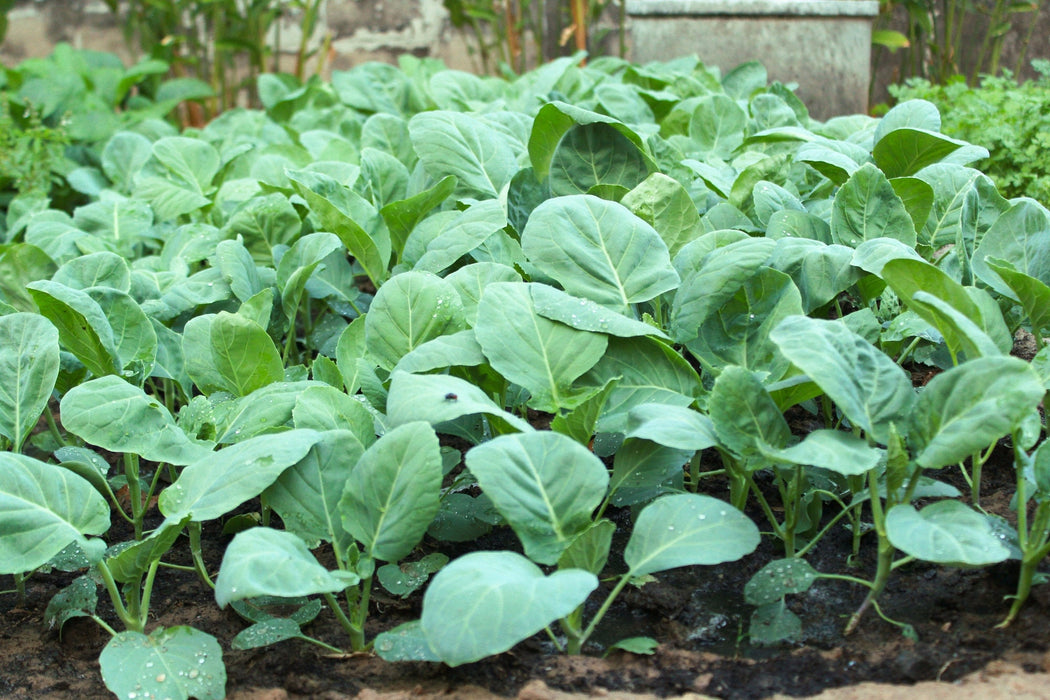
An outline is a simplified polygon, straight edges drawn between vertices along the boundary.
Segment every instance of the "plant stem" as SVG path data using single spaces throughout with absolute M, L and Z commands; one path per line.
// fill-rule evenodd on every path
M 203 561 L 201 541 L 202 526 L 200 522 L 191 522 L 188 527 L 191 552 L 194 564 L 193 568 L 204 583 L 213 589 L 215 585 L 207 571 L 206 567 Z
M 849 635 L 856 629 L 864 612 L 873 604 L 885 588 L 892 570 L 893 558 L 895 549 L 888 539 L 886 531 L 885 518 L 885 513 L 878 495 L 878 485 L 875 470 L 870 470 L 868 474 L 870 501 L 874 523 L 878 539 L 878 560 L 876 574 L 868 594 L 858 609 L 851 617 L 843 634 Z
M 54 416 L 50 408 L 46 408 L 43 413 L 50 433 L 52 436 L 60 445 L 65 446 L 68 444 L 58 427 L 55 421 Z
M 593 633 L 598 624 L 607 612 L 616 598 L 627 584 L 633 575 L 632 571 L 625 572 L 607 597 L 585 630 L 579 636 L 577 649 L 574 653 L 570 645 L 568 654 L 576 653 L 578 654 L 583 645 Z
M 14 573 L 15 590 L 17 597 L 17 601 L 20 606 L 24 606 L 27 603 L 25 583 L 27 576 L 22 573 Z
M 142 540 L 144 510 L 141 497 L 141 491 L 139 473 L 139 456 L 133 453 L 124 453 L 123 457 L 125 476 L 126 476 L 131 509 L 132 521 L 134 529 L 135 540 Z
M 370 576 L 361 580 L 361 594 L 359 599 L 351 611 L 351 625 L 354 631 L 351 633 L 352 649 L 355 651 L 361 651 L 366 649 L 364 630 L 365 620 L 367 619 L 370 596 L 372 584 L 372 577 Z
M 355 651 L 364 646 L 363 631 L 354 629 L 353 624 L 342 609 L 334 595 L 331 593 L 323 593 L 324 596 L 330 608 L 337 619 L 350 638 L 351 642 L 351 648 Z
M 123 623 L 126 629 L 132 631 L 143 632 L 143 630 L 139 625 L 139 621 L 137 617 L 131 614 L 122 599 L 116 584 L 108 567 L 103 560 L 96 565 L 96 569 L 102 578 L 105 587 L 108 593 L 116 615 Z

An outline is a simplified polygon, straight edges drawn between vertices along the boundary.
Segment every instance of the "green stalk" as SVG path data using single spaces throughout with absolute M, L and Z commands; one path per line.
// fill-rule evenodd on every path
M 351 611 L 351 623 L 353 630 L 351 635 L 352 647 L 353 651 L 362 651 L 366 649 L 364 630 L 365 620 L 367 619 L 371 588 L 372 586 L 372 577 L 370 576 L 361 580 L 361 594 L 359 599 Z
M 58 427 L 54 419 L 52 411 L 47 407 L 43 412 L 49 432 L 52 436 L 60 445 L 65 446 L 68 444 Z
M 124 453 L 123 457 L 125 474 L 131 503 L 131 515 L 134 528 L 134 535 L 136 540 L 142 540 L 144 510 L 141 498 L 141 490 L 139 472 L 139 456 L 132 453 Z
M 193 568 L 204 583 L 206 583 L 210 588 L 214 589 L 215 585 L 207 571 L 206 567 L 203 561 L 201 541 L 202 526 L 200 522 L 191 522 L 188 527 L 191 554 L 194 562 Z
M 15 591 L 17 595 L 17 599 L 20 606 L 24 606 L 26 603 L 26 592 L 25 583 L 27 576 L 22 573 L 14 573 Z
M 608 611 L 612 604 L 630 580 L 632 572 L 628 571 L 622 575 L 620 579 L 605 600 L 585 630 L 574 639 L 570 636 L 567 646 L 567 653 L 577 655 L 582 651 L 582 647 L 594 632 L 598 624 Z
M 108 594 L 115 613 L 129 631 L 143 632 L 140 622 L 137 616 L 132 614 L 125 605 L 110 571 L 104 560 L 96 564 L 96 569 L 102 578 L 103 582 Z
M 859 624 L 864 612 L 873 605 L 885 588 L 892 570 L 893 556 L 896 550 L 889 541 L 886 533 L 885 516 L 881 502 L 878 497 L 878 485 L 874 469 L 868 472 L 870 500 L 875 527 L 878 538 L 878 560 L 876 574 L 868 594 L 858 609 L 851 617 L 844 631 L 845 636 L 851 634 Z
M 347 633 L 351 640 L 351 648 L 358 651 L 358 643 L 363 648 L 363 635 L 353 627 L 352 623 L 346 615 L 339 604 L 338 601 L 332 593 L 323 593 L 324 596 L 330 608 L 342 627 Z

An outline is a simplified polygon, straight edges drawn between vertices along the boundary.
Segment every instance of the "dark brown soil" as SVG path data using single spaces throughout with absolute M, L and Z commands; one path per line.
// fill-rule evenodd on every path
M 694 693 L 736 699 L 815 695 L 824 690 L 871 681 L 900 684 L 934 681 L 953 682 L 1002 659 L 1027 672 L 1044 671 L 1044 656 L 1050 647 L 1050 589 L 1037 587 L 1021 618 L 1008 630 L 993 629 L 1006 613 L 1018 570 L 1012 563 L 976 570 L 948 569 L 920 563 L 898 568 L 881 602 L 886 615 L 913 625 L 920 641 L 910 641 L 870 612 L 853 636 L 842 637 L 845 622 L 863 598 L 863 589 L 848 583 L 821 581 L 789 603 L 805 622 L 803 642 L 774 648 L 751 646 L 746 635 L 751 608 L 743 603 L 741 591 L 749 576 L 780 553 L 772 537 L 766 537 L 759 551 L 740 562 L 714 567 L 693 567 L 666 572 L 645 587 L 626 591 L 596 635 L 600 645 L 636 635 L 650 635 L 663 643 L 651 657 L 618 652 L 603 660 L 600 648 L 587 649 L 588 656 L 573 658 L 553 654 L 546 637 L 536 637 L 497 657 L 452 669 L 434 663 L 389 664 L 367 654 L 335 656 L 300 640 L 252 651 L 230 651 L 229 640 L 247 625 L 231 610 L 218 610 L 210 590 L 190 572 L 163 570 L 151 604 L 158 625 L 190 625 L 214 635 L 224 645 L 229 694 L 243 700 L 268 698 L 483 697 L 487 695 L 554 698 L 561 692 L 670 696 Z M 101 681 L 97 658 L 108 636 L 88 618 L 69 621 L 61 638 L 43 625 L 43 612 L 50 598 L 76 574 L 37 574 L 28 583 L 28 604 L 17 606 L 14 594 L 0 595 L 0 697 L 9 699 L 98 698 L 110 696 Z M 807 559 L 817 570 L 871 576 L 873 563 L 865 558 L 848 567 L 851 535 L 844 529 L 833 531 Z M 1007 516 L 1014 480 L 1012 464 L 994 459 L 985 469 L 983 506 Z M 377 592 L 372 602 L 370 635 L 419 616 L 419 596 L 403 601 Z M 348 641 L 327 609 L 305 632 L 342 648 Z M 208 523 L 204 543 L 209 567 L 216 570 L 229 537 L 221 534 L 221 523 Z M 497 531 L 483 547 L 506 547 L 513 538 Z M 427 547 L 457 556 L 463 552 L 427 541 Z M 99 613 L 116 627 L 103 595 Z M 176 547 L 174 563 L 189 564 L 181 547 Z M 12 589 L 11 577 L 1 577 L 0 589 Z M 1016 690 L 1006 693 L 1015 699 L 1028 696 Z M 713 495 L 724 496 L 712 481 Z M 616 516 L 626 523 L 629 512 Z

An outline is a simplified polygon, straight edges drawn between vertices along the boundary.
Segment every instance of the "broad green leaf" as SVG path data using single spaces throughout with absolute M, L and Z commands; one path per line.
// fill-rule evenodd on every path
M 124 375 L 136 377 L 137 382 L 150 374 L 156 357 L 158 341 L 152 322 L 139 305 L 129 294 L 106 287 L 93 287 L 84 291 L 100 306 L 108 321 L 115 345 L 118 365 L 126 369 Z
M 341 333 L 337 342 L 336 353 L 337 366 L 343 379 L 344 387 L 349 395 L 356 394 L 360 386 L 361 365 L 365 363 L 366 345 L 366 340 L 365 316 L 359 316 L 350 323 Z
M 551 195 L 555 197 L 567 195 L 584 194 L 596 187 L 620 187 L 632 189 L 645 179 L 649 173 L 645 157 L 632 141 L 610 124 L 596 123 L 573 126 L 558 143 L 551 159 L 548 180 Z
M 135 542 L 125 548 L 121 549 L 105 560 L 105 564 L 114 580 L 122 584 L 129 583 L 140 585 L 141 578 L 154 561 L 159 561 L 169 551 L 183 531 L 189 520 L 188 516 L 180 521 L 167 519 L 146 538 Z
M 217 518 L 260 493 L 276 480 L 284 470 L 300 461 L 320 438 L 320 434 L 310 430 L 294 430 L 277 434 L 254 437 L 216 452 L 195 462 L 184 468 L 175 482 L 160 494 L 159 509 L 167 518 L 180 519 L 186 515 L 192 515 L 194 523 Z
M 365 318 L 365 342 L 369 353 L 384 369 L 391 370 L 404 355 L 431 339 L 463 330 L 466 324 L 462 304 L 454 288 L 441 278 L 429 273 L 409 271 L 392 277 L 377 293 Z
M 212 361 L 226 388 L 237 396 L 245 396 L 269 384 L 280 381 L 284 378 L 284 366 L 280 354 L 266 330 L 247 317 L 220 311 L 213 319 L 209 328 Z
M 854 248 L 838 245 L 827 245 L 815 240 L 785 238 L 779 240 L 769 265 L 773 268 L 789 275 L 801 294 L 802 308 L 808 314 L 830 302 L 860 279 L 863 273 L 852 264 L 855 253 Z
M 5 452 L 0 454 L 0 471 L 3 475 L 0 490 L 0 574 L 28 573 L 45 564 L 72 542 L 83 542 L 85 535 L 100 535 L 110 528 L 110 509 L 108 504 L 89 482 L 58 466 L 47 464 L 26 456 Z
M 1003 561 L 1009 556 L 1010 551 L 992 529 L 986 516 L 972 509 L 960 501 L 944 500 L 924 507 L 921 511 L 909 504 L 900 504 L 890 509 L 886 517 L 886 527 L 888 540 L 898 549 L 921 560 L 956 566 L 986 566 Z
M 197 192 L 206 193 L 220 167 L 220 155 L 210 144 L 200 139 L 184 137 L 165 137 L 153 143 L 153 155 L 164 167 L 173 178 L 195 188 Z
M 29 293 L 42 314 L 57 327 L 61 344 L 81 361 L 90 372 L 99 377 L 117 372 L 117 352 L 112 329 L 101 307 L 86 293 L 57 283 L 43 280 L 28 284 Z
M 296 428 L 307 428 L 320 431 L 337 430 L 350 430 L 364 446 L 370 445 L 375 440 L 374 419 L 362 402 L 331 386 L 325 385 L 314 385 L 304 390 L 297 397 L 292 414 Z
M 455 191 L 458 197 L 495 198 L 519 168 L 518 161 L 521 154 L 510 141 L 493 128 L 473 115 L 449 111 L 427 111 L 413 116 L 409 121 L 408 128 L 412 144 L 428 174 L 437 181 L 452 174 L 459 180 Z
M 472 552 L 450 563 L 435 576 L 424 597 L 421 626 L 433 653 L 450 666 L 457 666 L 505 651 L 576 609 L 598 585 L 597 578 L 591 573 L 575 569 L 555 572 L 547 576 L 534 564 L 515 552 Z
M 973 359 L 935 376 L 926 386 L 911 411 L 909 439 L 915 450 L 915 461 L 924 468 L 938 468 L 961 462 L 969 456 L 986 448 L 1018 425 L 1041 400 L 1045 392 L 1041 381 L 1028 364 L 1020 359 L 1008 357 L 986 357 Z
M 595 522 L 577 536 L 559 558 L 558 565 L 559 570 L 572 569 L 579 569 L 590 572 L 598 576 L 604 569 L 610 552 L 613 536 L 616 530 L 616 525 L 610 520 L 602 519 Z
M 186 465 L 209 457 L 212 453 L 212 444 L 191 438 L 177 426 L 173 417 L 162 404 L 139 388 L 113 375 L 94 379 L 74 387 L 63 396 L 60 406 L 62 424 L 66 429 L 89 443 L 117 453 L 131 453 L 151 461 L 179 465 Z
M 276 382 L 263 387 L 244 397 L 233 399 L 231 403 L 219 406 L 218 417 L 216 424 L 219 445 L 240 442 L 261 434 L 280 431 L 285 426 L 291 426 L 294 408 L 300 395 L 307 389 L 318 384 L 305 381 L 294 382 Z M 217 398 L 221 403 L 229 399 L 228 395 L 219 394 Z
M 758 378 L 746 368 L 729 365 L 717 378 L 708 401 L 709 414 L 720 444 L 736 455 L 747 458 L 761 454 L 764 449 L 785 447 L 791 436 L 790 429 L 780 410 Z
M 568 436 L 584 445 L 589 445 L 595 433 L 598 419 L 612 390 L 618 381 L 617 377 L 606 382 L 604 386 L 597 389 L 585 400 L 570 411 L 557 414 L 552 418 L 550 426 L 551 430 Z
M 861 163 L 867 162 L 869 158 L 868 154 L 863 148 L 847 142 L 840 141 L 827 143 L 817 142 L 811 142 L 802 144 L 795 153 L 796 161 L 808 164 L 837 186 L 842 186 L 859 167 Z
M 758 607 L 751 616 L 748 632 L 750 640 L 756 644 L 775 644 L 799 639 L 802 634 L 802 621 L 795 613 L 788 609 L 783 599 L 779 599 L 771 603 Z
M 1019 199 L 1008 210 L 1000 216 L 982 238 L 973 256 L 973 272 L 979 278 L 1001 294 L 1011 297 L 1011 288 L 990 269 L 986 261 L 990 258 L 1005 260 L 1017 270 L 1045 284 L 1050 286 L 1050 212 L 1043 206 L 1031 199 Z
M 873 165 L 867 164 L 857 170 L 835 195 L 832 212 L 831 231 L 834 242 L 855 248 L 863 242 L 876 238 L 894 238 L 912 246 L 916 243 L 915 226 L 904 204 L 885 175 Z
M 728 504 L 712 497 L 695 494 L 680 494 L 661 497 L 641 511 L 623 554 L 632 578 L 683 566 L 698 565 L 711 565 L 737 560 L 752 552 L 759 544 L 759 532 L 752 520 Z
M 650 637 L 639 636 L 641 637 L 632 637 L 623 639 L 611 645 L 606 649 L 605 656 L 614 651 L 619 650 L 638 655 L 651 655 L 655 653 L 660 643 L 656 640 Z
M 486 359 L 472 329 L 470 329 L 447 335 L 439 336 L 422 344 L 401 358 L 393 370 L 412 373 L 429 371 L 457 366 L 477 366 L 485 363 Z
M 448 563 L 449 559 L 446 555 L 434 552 L 412 562 L 404 562 L 400 564 L 387 564 L 377 569 L 376 576 L 385 589 L 391 594 L 406 598 L 424 585 L 430 577 Z
M 0 434 L 10 440 L 12 452 L 20 452 L 24 442 L 46 408 L 59 373 L 59 333 L 45 317 L 29 313 L 14 313 L 0 317 Z
M 1031 276 L 1016 270 L 1011 263 L 1001 259 L 989 257 L 984 260 L 988 267 L 998 275 L 1010 289 L 1019 301 L 1026 314 L 1033 329 L 1041 332 L 1050 326 L 1050 286 Z
M 685 245 L 702 234 L 702 228 L 696 205 L 682 184 L 662 173 L 657 172 L 651 175 L 627 194 L 620 203 L 654 228 L 667 246 L 672 257 Z
M 379 657 L 388 662 L 401 661 L 418 661 L 441 662 L 441 658 L 437 656 L 430 646 L 419 620 L 415 620 L 400 625 L 377 635 L 373 645 L 376 653 Z
M 49 255 L 35 245 L 24 243 L 4 246 L 0 251 L 0 293 L 5 301 L 20 311 L 37 312 L 38 308 L 28 288 L 30 282 L 50 279 L 56 271 L 55 263 Z
M 650 403 L 689 406 L 702 391 L 699 377 L 686 360 L 670 346 L 653 338 L 633 338 L 611 338 L 606 352 L 598 362 L 581 380 L 582 384 L 593 387 L 603 386 L 613 378 L 620 378 L 607 401 L 597 426 L 600 431 L 617 432 L 624 429 L 628 411 L 637 406 Z
M 230 642 L 231 649 L 238 650 L 252 649 L 270 645 L 290 639 L 302 638 L 302 632 L 299 623 L 289 618 L 271 618 L 254 624 L 238 633 Z
M 578 330 L 597 332 L 618 337 L 655 336 L 666 340 L 670 340 L 659 328 L 644 322 L 634 320 L 587 299 L 573 296 L 547 285 L 536 283 L 527 284 L 536 313 L 545 318 L 562 323 Z
M 57 270 L 51 280 L 71 288 L 82 290 L 97 286 L 109 287 L 124 292 L 129 292 L 131 284 L 131 274 L 127 262 L 120 256 L 110 252 L 99 252 L 82 256 L 65 263 Z
M 684 249 L 675 261 L 683 280 L 675 293 L 671 314 L 670 326 L 676 342 L 688 342 L 697 336 L 699 328 L 704 321 L 732 299 L 743 286 L 749 278 L 756 274 L 769 260 L 776 247 L 776 242 L 763 238 L 745 238 L 739 241 L 714 249 L 703 255 L 686 269 L 682 269 L 686 258 L 694 258 L 701 250 L 705 239 L 701 239 Z M 695 246 L 696 252 L 690 250 Z
M 934 197 L 933 188 L 926 182 L 916 177 L 901 177 L 892 179 L 890 183 L 894 191 L 903 203 L 917 232 L 922 230 L 929 217 L 932 208 Z
M 113 198 L 98 200 L 74 210 L 74 223 L 78 228 L 99 238 L 108 239 L 117 250 L 130 252 L 134 244 L 145 238 L 151 238 L 155 235 L 152 229 L 154 221 L 154 210 L 144 201 Z
M 797 558 L 773 560 L 751 577 L 744 589 L 745 601 L 751 605 L 762 606 L 778 601 L 786 595 L 802 593 L 808 590 L 819 577 L 819 573 L 803 559 Z
M 554 564 L 576 536 L 590 525 L 592 514 L 604 497 L 609 480 L 608 473 L 599 459 L 585 447 L 568 437 L 555 432 L 532 432 L 501 436 L 473 448 L 466 454 L 466 466 L 521 540 L 529 558 L 540 563 Z
M 338 592 L 355 583 L 356 576 L 343 571 L 338 577 L 324 568 L 311 553 L 304 542 L 293 533 L 264 527 L 255 527 L 237 534 L 227 547 L 215 584 L 215 599 L 221 609 L 233 601 L 267 595 L 286 598 L 316 594 Z
M 892 260 L 905 259 L 926 262 L 913 248 L 896 239 L 883 237 L 866 241 L 855 249 L 852 261 L 852 265 L 874 275 L 880 275 L 885 265 Z
M 528 150 L 531 163 L 537 179 L 541 181 L 546 180 L 550 174 L 553 157 L 562 139 L 576 125 L 606 124 L 616 130 L 635 147 L 650 166 L 652 161 L 641 136 L 632 129 L 614 118 L 559 101 L 553 101 L 543 105 L 536 115 L 528 143 Z
M 102 676 L 107 688 L 121 698 L 160 697 L 182 700 L 193 698 L 200 700 L 220 700 L 226 696 L 226 669 L 222 659 L 222 648 L 214 637 L 188 626 L 158 627 L 150 635 L 129 631 L 120 632 L 107 643 L 99 658 Z
M 773 461 L 778 461 L 789 464 L 819 467 L 846 476 L 855 476 L 864 474 L 879 465 L 885 456 L 885 451 L 871 446 L 863 439 L 838 430 L 824 429 L 811 432 L 798 444 L 782 449 L 762 449 L 763 455 Z
M 119 131 L 107 142 L 101 154 L 101 167 L 106 176 L 120 190 L 126 193 L 133 191 L 134 181 L 152 155 L 152 143 L 143 135 L 129 131 Z
M 453 265 L 459 259 L 475 250 L 493 235 L 505 228 L 507 224 L 507 218 L 500 203 L 495 198 L 475 203 L 465 210 L 451 216 L 448 225 L 440 230 L 437 236 L 427 242 L 425 251 L 413 263 L 413 269 L 419 271 L 439 273 Z M 405 246 L 405 258 L 409 258 L 410 246 Z
M 268 259 L 274 246 L 281 244 L 290 244 L 303 228 L 303 223 L 295 209 L 284 194 L 278 193 L 253 197 L 244 202 L 230 217 L 226 222 L 223 229 L 232 239 L 239 235 L 243 237 L 247 248 L 259 259 Z
M 365 446 L 359 438 L 348 430 L 332 430 L 322 434 L 320 440 L 314 444 L 304 458 L 283 472 L 279 477 L 264 493 L 268 504 L 280 515 L 286 529 L 310 544 L 322 541 L 332 542 L 337 552 L 345 552 L 353 540 L 343 527 L 339 506 L 345 484 L 354 466 L 364 452 Z
M 784 355 L 822 389 L 852 423 L 883 444 L 888 439 L 890 422 L 899 422 L 908 414 L 915 400 L 909 376 L 886 355 L 840 322 L 816 320 L 798 316 L 786 319 L 771 332 L 771 337 Z
M 692 114 L 689 124 L 689 136 L 705 159 L 715 157 L 727 160 L 731 157 L 734 151 L 743 141 L 748 118 L 745 112 L 734 99 L 726 95 L 714 94 L 701 98 Z
M 969 144 L 927 129 L 908 127 L 900 127 L 883 135 L 873 148 L 872 155 L 876 165 L 890 178 L 914 175 L 924 167 L 941 161 L 956 150 Z
M 276 271 L 276 282 L 281 294 L 282 308 L 287 322 L 291 323 L 296 316 L 302 295 L 311 276 L 329 254 L 341 249 L 342 245 L 338 237 L 330 233 L 312 233 L 299 238 L 281 258 Z
M 651 403 L 637 406 L 628 412 L 625 433 L 625 438 L 643 438 L 665 446 L 693 452 L 715 446 L 719 443 L 714 424 L 708 416 L 686 407 Z
M 390 232 L 393 251 L 399 259 L 408 237 L 417 224 L 454 192 L 459 182 L 455 175 L 449 175 L 444 177 L 432 187 L 405 199 L 391 202 L 379 211 L 386 222 Z
M 944 339 L 950 350 L 957 355 L 961 350 L 968 359 L 999 356 L 1004 353 L 1003 348 L 997 345 L 983 328 L 953 306 L 935 295 L 922 291 L 917 291 L 911 299 L 910 307 L 937 330 Z M 1004 325 L 1000 318 L 998 325 Z
M 362 208 L 355 198 L 361 198 L 332 177 L 318 173 L 305 171 L 288 172 L 288 177 L 297 193 L 306 200 L 312 213 L 319 221 L 322 229 L 336 234 L 375 285 L 381 285 L 388 276 L 387 268 L 392 251 L 389 232 L 378 227 L 365 229 L 371 222 L 361 221 Z
M 627 312 L 630 304 L 648 300 L 677 286 L 680 278 L 671 266 L 667 247 L 654 229 L 621 205 L 587 195 L 576 195 L 547 200 L 533 212 L 522 236 L 522 248 L 525 254 L 541 271 L 557 280 L 569 294 L 586 298 L 622 313 Z
M 692 451 L 674 449 L 639 438 L 625 439 L 616 452 L 609 484 L 609 500 L 611 504 L 619 507 L 646 502 L 669 491 L 682 491 L 683 466 L 692 455 Z
M 686 344 L 690 352 L 696 357 L 707 372 L 715 375 L 728 365 L 737 365 L 757 371 L 767 372 L 771 380 L 781 379 L 791 365 L 770 339 L 769 333 L 783 318 L 803 313 L 801 294 L 788 275 L 765 267 L 746 280 L 734 296 L 700 324 L 697 337 Z
M 884 136 L 897 129 L 909 127 L 936 132 L 941 131 L 941 117 L 936 105 L 926 100 L 918 99 L 911 99 L 899 103 L 889 110 L 877 124 L 873 138 L 874 143 L 878 143 Z
M 44 622 L 48 629 L 57 629 L 61 641 L 62 630 L 66 622 L 75 617 L 84 617 L 95 614 L 98 600 L 98 585 L 90 576 L 85 574 L 76 578 L 67 586 L 54 595 L 48 603 L 44 615 Z
M 544 318 L 538 314 L 528 288 L 518 283 L 499 283 L 486 285 L 479 303 L 475 335 L 492 367 L 507 379 L 520 385 L 531 393 L 530 405 L 539 410 L 553 411 L 559 408 L 570 408 L 583 398 L 582 392 L 573 386 L 574 381 L 598 362 L 608 346 L 608 337 L 602 334 L 576 330 L 566 325 Z
M 500 420 L 514 429 L 524 432 L 533 430 L 529 424 L 517 416 L 503 411 L 478 387 L 462 379 L 445 375 L 418 375 L 397 371 L 391 375 L 390 389 L 387 401 L 387 414 L 390 425 L 396 426 L 415 421 L 426 421 L 434 425 L 451 421 L 466 415 L 481 414 Z
M 339 504 L 343 526 L 355 538 L 364 545 L 364 550 L 371 558 L 395 563 L 411 552 L 421 539 L 438 511 L 442 476 L 442 464 L 437 437 L 430 426 L 422 421 L 402 424 L 387 433 L 366 450 L 351 473 Z

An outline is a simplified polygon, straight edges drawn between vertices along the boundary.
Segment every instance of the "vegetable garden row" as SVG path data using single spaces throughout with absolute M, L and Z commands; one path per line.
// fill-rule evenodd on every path
M 723 75 L 691 58 L 638 67 L 619 59 L 560 59 L 510 81 L 461 73 L 424 59 L 362 66 L 303 84 L 286 75 L 262 75 L 257 84 L 264 111 L 229 110 L 202 129 L 178 130 L 160 118 L 197 88 L 192 82 L 149 83 L 162 67 L 147 62 L 126 70 L 108 56 L 64 50 L 6 73 L 10 114 L 48 163 L 32 188 L 7 172 L 0 284 L 0 570 L 23 596 L 27 577 L 84 570 L 47 608 L 53 626 L 88 614 L 113 635 L 100 657 L 103 679 L 120 698 L 223 698 L 225 674 L 219 640 L 188 626 L 147 629 L 154 585 L 173 549 L 188 549 L 219 606 L 231 606 L 248 621 L 234 649 L 308 638 L 305 626 L 326 605 L 345 630 L 344 650 L 374 650 L 381 658 L 465 664 L 498 653 L 543 630 L 566 653 L 581 653 L 619 593 L 671 568 L 741 560 L 768 536 L 783 550 L 739 592 L 753 607 L 751 641 L 769 643 L 798 637 L 801 623 L 785 602 L 822 578 L 845 578 L 868 591 L 846 629 L 886 619 L 878 600 L 895 569 L 913 560 L 973 568 L 1020 559 L 1018 595 L 1002 608 L 1004 626 L 1019 614 L 1050 546 L 1050 457 L 1040 405 L 1050 387 L 1050 355 L 1041 342 L 1050 321 L 1050 211 L 1031 198 L 1005 199 L 973 164 L 988 152 L 942 134 L 937 108 L 921 99 L 902 103 L 881 119 L 856 115 L 816 123 L 792 92 L 751 63 Z M 877 550 L 877 568 L 848 576 L 814 570 L 805 557 L 828 532 L 847 527 L 855 550 Z M 981 469 L 998 444 L 1013 451 L 1017 480 L 1013 520 L 981 509 Z M 370 596 L 378 585 L 396 596 L 423 590 L 421 619 L 369 637 Z M 524 551 L 475 551 L 449 561 L 440 543 L 468 542 L 506 524 Z M 216 574 L 200 558 L 201 529 L 217 520 L 236 533 Z M 624 507 L 633 511 L 619 570 L 606 568 L 617 527 L 606 515 Z M 1040 351 L 1031 362 L 1009 356 L 1018 329 L 1033 333 Z M 945 467 L 962 470 L 971 489 L 965 494 L 939 478 Z M 819 428 L 793 435 L 787 412 L 804 412 Z M 127 521 L 134 540 L 106 537 L 116 519 Z M 904 367 L 937 369 L 921 387 Z M 621 647 L 642 652 L 657 642 L 632 637 Z M 296 600 L 291 616 L 273 615 L 272 603 Z M 256 516 L 227 516 L 247 502 L 258 503 Z M 730 488 L 711 493 L 712 471 Z M 147 528 L 154 505 L 164 520 Z M 600 575 L 613 582 L 597 599 Z

